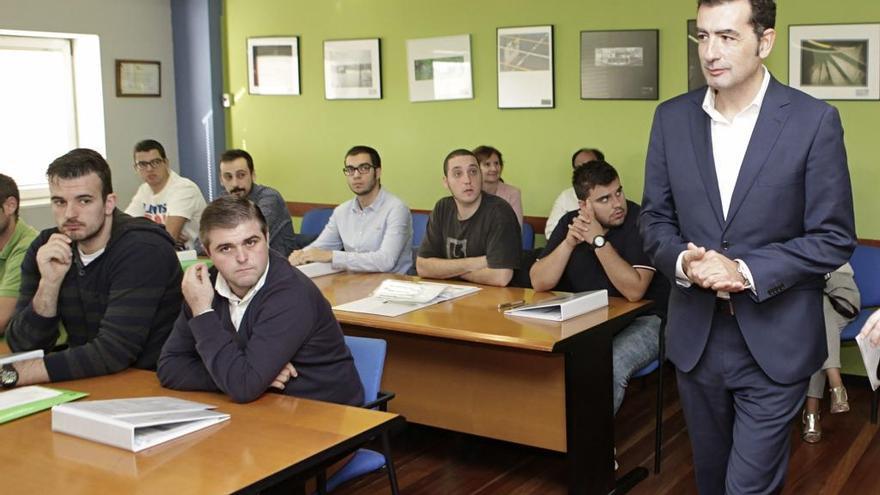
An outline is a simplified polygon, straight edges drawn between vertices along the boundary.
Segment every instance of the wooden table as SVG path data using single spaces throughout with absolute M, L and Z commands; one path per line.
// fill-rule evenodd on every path
M 528 289 L 484 287 L 479 292 L 393 318 L 342 311 L 335 312 L 346 334 L 379 337 L 389 341 L 382 387 L 397 394 L 389 409 L 406 416 L 408 421 L 568 453 L 571 493 L 609 493 L 615 486 L 613 466 L 613 414 L 611 344 L 613 335 L 651 307 L 650 301 L 632 303 L 620 298 L 610 298 L 609 306 L 561 323 L 505 315 L 496 308 L 501 303 L 523 299 L 528 303 L 555 296 L 548 292 L 539 293 Z M 334 306 L 365 297 L 386 278 L 414 279 L 395 275 L 341 273 L 313 279 Z
M 403 421 L 402 417 L 392 414 L 268 393 L 250 404 L 235 404 L 223 395 L 215 393 L 178 392 L 162 388 L 153 372 L 131 369 L 114 375 L 48 385 L 91 393 L 85 400 L 164 395 L 214 404 L 219 411 L 231 414 L 231 420 L 143 451 L 137 454 L 52 431 L 50 411 L 44 411 L 0 426 L 0 490 L 4 493 L 106 493 L 185 494 L 255 493 L 291 479 L 364 442 L 381 431 Z

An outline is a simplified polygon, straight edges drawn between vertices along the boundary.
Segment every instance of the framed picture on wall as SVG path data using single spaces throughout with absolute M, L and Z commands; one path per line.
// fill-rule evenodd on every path
M 468 99 L 473 98 L 473 92 L 471 68 L 470 35 L 463 35 L 407 40 L 407 53 L 409 84 L 409 97 L 411 102 Z
M 247 40 L 248 57 L 249 93 L 256 95 L 300 95 L 300 83 L 298 37 L 294 36 L 287 37 L 254 37 Z
M 498 108 L 554 108 L 554 68 L 553 25 L 542 26 L 497 28 L 497 62 Z
M 700 42 L 697 37 L 696 24 L 695 18 L 687 21 L 687 72 L 688 92 L 707 85 L 701 66 L 698 47 Z
M 789 30 L 789 84 L 817 98 L 829 100 L 880 100 L 880 24 L 832 24 L 826 25 L 790 25 Z
M 161 65 L 159 61 L 130 60 L 115 60 L 116 82 L 116 96 L 121 97 L 161 97 Z
M 372 39 L 348 40 L 329 40 L 324 42 L 325 97 L 329 100 L 342 99 L 381 99 L 380 43 L 378 38 Z
M 581 31 L 581 99 L 630 99 L 655 100 L 659 98 L 658 83 L 658 30 L 622 30 L 618 31 Z

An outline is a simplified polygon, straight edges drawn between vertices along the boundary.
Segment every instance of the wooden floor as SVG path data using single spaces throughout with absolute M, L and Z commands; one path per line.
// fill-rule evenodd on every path
M 565 461 L 562 454 L 416 425 L 411 425 L 392 439 L 393 451 L 401 493 L 409 495 L 428 494 L 533 495 L 566 494 Z M 849 413 L 821 416 L 824 438 L 819 444 L 809 445 L 801 442 L 799 424 L 792 427 L 792 456 L 784 494 L 880 494 L 880 441 L 877 427 L 869 422 L 870 396 L 865 379 L 846 380 L 852 409 Z M 671 370 L 667 369 L 664 408 L 664 439 L 661 474 L 650 476 L 628 493 L 658 495 L 679 495 L 696 494 L 690 445 Z M 637 466 L 653 467 L 655 376 L 632 384 L 616 420 L 616 443 L 621 474 Z M 341 495 L 389 494 L 387 475 L 383 472 L 369 475 L 345 485 L 335 492 Z

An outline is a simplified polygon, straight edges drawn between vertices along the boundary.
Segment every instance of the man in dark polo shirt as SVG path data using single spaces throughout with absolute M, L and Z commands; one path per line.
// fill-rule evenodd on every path
M 614 411 L 615 415 L 623 400 L 626 386 L 632 374 L 658 357 L 660 314 L 665 304 L 667 290 L 663 279 L 654 277 L 655 270 L 643 250 L 638 228 L 639 205 L 626 200 L 618 174 L 610 164 L 601 160 L 593 160 L 574 170 L 572 182 L 581 207 L 564 215 L 556 226 L 540 259 L 531 267 L 530 276 L 534 290 L 557 290 L 577 292 L 606 289 L 610 296 L 624 297 L 632 302 L 647 298 L 657 301 L 655 314 L 639 317 L 613 338 Z

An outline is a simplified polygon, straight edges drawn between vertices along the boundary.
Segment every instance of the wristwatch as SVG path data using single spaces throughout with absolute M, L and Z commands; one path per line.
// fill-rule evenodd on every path
M 7 389 L 15 387 L 19 379 L 19 375 L 17 371 L 12 364 L 5 364 L 0 371 L 0 385 L 3 389 Z
M 595 236 L 592 241 L 592 244 L 594 248 L 599 248 L 603 247 L 606 243 L 607 242 L 605 237 L 604 236 L 600 234 Z

